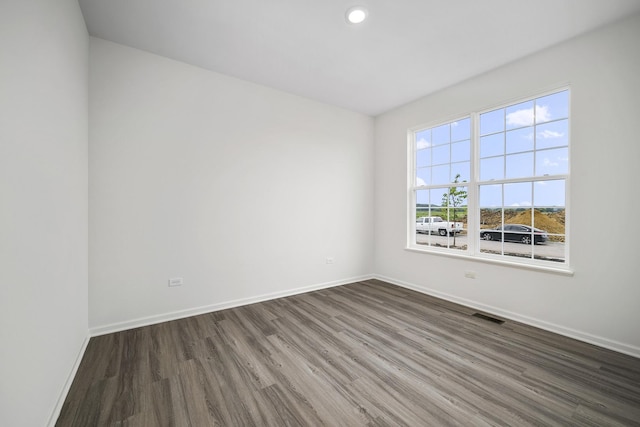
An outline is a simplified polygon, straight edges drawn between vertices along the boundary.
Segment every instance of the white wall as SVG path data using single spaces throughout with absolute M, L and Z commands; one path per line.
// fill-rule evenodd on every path
M 636 169 L 640 156 L 634 124 L 639 112 L 640 16 L 571 41 L 460 84 L 376 118 L 375 153 L 373 119 L 96 39 L 91 40 L 90 106 L 87 87 L 87 34 L 76 0 L 4 0 L 0 5 L 0 425 L 40 426 L 54 415 L 85 342 L 89 325 L 96 330 L 123 327 L 204 307 L 211 308 L 346 281 L 374 272 L 400 283 L 640 356 L 639 312 L 640 290 L 633 266 L 639 256 L 633 232 L 593 233 L 603 211 L 613 213 L 613 223 L 633 224 L 639 208 Z M 576 273 L 569 277 L 404 251 L 406 215 L 406 128 L 534 94 L 567 83 L 572 86 L 572 266 Z M 90 111 L 90 201 L 87 196 L 87 107 Z M 167 288 L 168 277 L 185 277 L 184 287 Z M 87 260 L 87 206 L 90 202 L 90 256 Z M 465 269 L 477 271 L 477 280 L 463 279 Z M 90 285 L 87 293 L 87 262 L 90 267 Z M 324 263 L 327 256 L 335 257 L 334 265 Z
M 0 7 L 0 426 L 42 426 L 55 419 L 59 396 L 63 398 L 64 391 L 88 335 L 87 246 L 87 211 L 88 35 L 76 0 L 2 0 Z
M 90 60 L 90 328 L 97 333 L 164 319 L 256 299 L 266 295 L 286 294 L 301 288 L 347 281 L 372 272 L 373 244 L 373 118 L 364 116 L 225 76 L 92 37 Z M 184 277 L 184 286 L 170 289 L 166 284 L 170 277 Z M 336 258 L 333 265 L 324 263 L 327 256 Z
M 377 274 L 431 293 L 571 335 L 640 356 L 640 309 L 640 279 L 636 274 L 640 254 L 637 243 L 637 214 L 640 210 L 638 167 L 640 160 L 637 123 L 640 116 L 640 49 L 640 15 L 618 24 L 570 41 L 459 84 L 378 117 L 376 123 L 375 168 L 376 190 L 375 194 L 376 230 L 375 270 Z M 572 86 L 572 182 L 570 202 L 571 210 L 571 263 L 576 275 L 570 277 L 406 251 L 407 191 L 406 133 L 408 128 L 537 94 L 567 83 Z M 464 270 L 477 271 L 477 280 L 464 279 Z M 604 229 L 600 227 L 604 220 L 608 226 Z

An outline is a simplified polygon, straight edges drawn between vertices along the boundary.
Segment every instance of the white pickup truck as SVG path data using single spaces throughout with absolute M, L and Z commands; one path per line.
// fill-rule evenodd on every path
M 416 223 L 416 233 L 425 233 L 430 234 L 436 232 L 441 236 L 452 235 L 463 231 L 463 223 L 459 222 L 451 222 L 445 221 L 440 217 L 433 216 L 431 217 L 427 216 L 417 218 Z

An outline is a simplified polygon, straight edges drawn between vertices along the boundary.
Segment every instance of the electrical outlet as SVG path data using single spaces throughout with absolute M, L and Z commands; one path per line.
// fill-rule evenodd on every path
M 183 286 L 183 278 L 170 278 L 168 282 L 168 286 L 171 287 Z
M 464 276 L 465 278 L 474 279 L 476 278 L 476 273 L 472 271 L 465 271 Z
M 326 264 L 334 264 L 334 260 L 335 261 L 333 257 L 327 257 L 326 260 Z

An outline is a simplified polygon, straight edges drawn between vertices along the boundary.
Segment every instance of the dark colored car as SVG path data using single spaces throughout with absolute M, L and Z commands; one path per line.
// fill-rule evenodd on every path
M 504 241 L 517 242 L 527 244 L 531 244 L 532 236 L 535 244 L 540 244 L 545 242 L 549 239 L 546 231 L 520 224 L 506 224 L 492 229 L 484 229 L 480 230 L 480 238 L 486 240 L 494 240 L 498 241 L 503 240 L 504 235 Z

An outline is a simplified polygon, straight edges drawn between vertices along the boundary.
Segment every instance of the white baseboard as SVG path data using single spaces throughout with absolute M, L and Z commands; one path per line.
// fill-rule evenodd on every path
M 317 284 L 304 287 L 247 298 L 235 300 L 135 319 L 92 328 L 88 331 L 91 337 L 164 322 L 236 307 L 270 300 L 371 279 L 378 279 L 389 283 L 488 313 L 502 317 L 588 343 L 635 357 L 640 359 L 640 347 L 619 342 L 563 326 L 498 308 L 475 301 L 455 296 L 407 282 L 378 274 L 372 274 Z M 86 347 L 86 341 L 77 363 L 78 363 Z
M 84 340 L 73 366 L 69 374 L 62 390 L 58 398 L 55 408 L 51 415 L 47 424 L 50 427 L 54 427 L 60 415 L 63 406 L 71 386 L 79 368 L 81 362 L 84 355 L 90 339 L 90 335 L 87 335 Z
M 638 347 L 597 336 L 581 331 L 559 325 L 498 308 L 474 301 L 448 294 L 411 283 L 380 275 L 373 274 L 373 278 L 383 281 L 412 290 L 465 306 L 522 323 L 531 326 L 591 344 L 621 353 L 638 358 L 640 358 L 640 347 Z
M 372 279 L 374 275 L 365 275 L 307 286 L 294 289 L 247 298 L 235 300 L 182 310 L 120 322 L 102 326 L 94 327 L 89 330 L 90 336 L 97 336 L 106 334 L 164 322 L 217 311 L 270 300 L 299 294 L 322 289 L 343 285 L 360 281 Z

